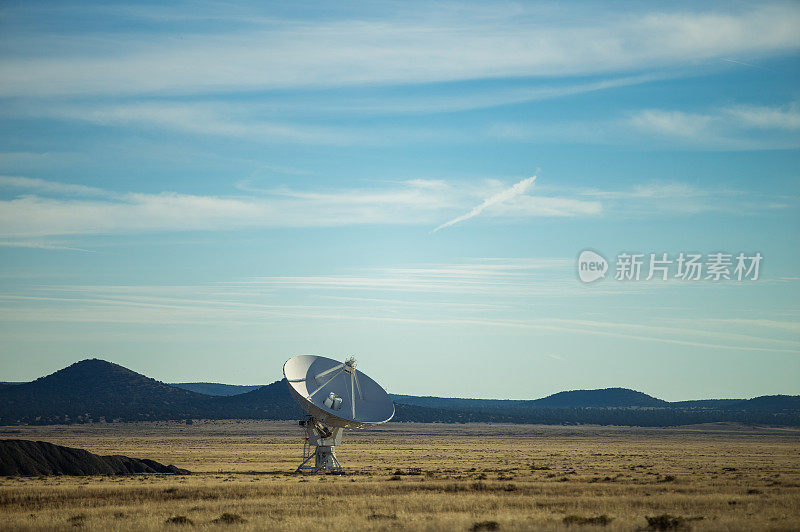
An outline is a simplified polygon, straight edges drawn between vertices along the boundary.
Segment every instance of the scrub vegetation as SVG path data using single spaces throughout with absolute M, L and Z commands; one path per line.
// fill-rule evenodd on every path
M 301 428 L 290 422 L 246 421 L 202 421 L 193 423 L 131 423 L 0 427 L 0 437 L 39 440 L 85 449 L 101 455 L 119 454 L 171 463 L 193 472 L 189 475 L 71 476 L 0 477 L 0 529 L 50 530 L 55 529 L 118 530 L 138 529 L 311 530 L 595 530 L 800 530 L 800 431 L 793 429 L 757 428 L 723 424 L 672 428 L 643 428 L 477 424 L 454 425 L 393 423 L 372 429 L 348 431 L 337 454 L 346 470 L 345 476 L 292 474 L 301 457 Z

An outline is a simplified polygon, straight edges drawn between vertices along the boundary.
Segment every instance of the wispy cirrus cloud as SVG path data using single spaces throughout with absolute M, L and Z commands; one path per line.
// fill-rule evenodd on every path
M 723 110 L 723 113 L 728 115 L 730 120 L 735 123 L 745 127 L 769 129 L 782 129 L 792 131 L 800 131 L 800 106 L 795 102 L 785 106 L 778 107 L 747 105 L 734 106 Z
M 566 315 L 559 315 L 557 302 L 572 296 L 583 301 L 598 294 L 573 278 L 573 259 L 495 258 L 469 260 L 457 263 L 411 265 L 403 267 L 361 269 L 338 274 L 261 277 L 198 285 L 82 285 L 40 286 L 0 294 L 0 318 L 8 323 L 37 322 L 146 324 L 151 326 L 194 325 L 217 327 L 258 327 L 315 322 L 364 322 L 417 326 L 479 329 L 488 332 L 552 333 L 624 340 L 644 345 L 668 344 L 728 351 L 798 353 L 800 347 L 795 320 L 772 317 L 759 319 L 740 317 L 666 320 L 644 313 L 632 319 L 611 319 L 588 312 L 577 312 L 571 305 Z M 628 301 L 635 302 L 636 289 L 622 282 L 608 289 L 628 295 Z M 710 285 L 705 288 L 714 292 L 744 289 L 735 285 Z M 683 290 L 686 285 L 662 283 L 661 289 Z M 435 302 L 422 294 L 438 294 Z M 531 300 L 542 301 L 542 305 L 531 305 Z M 311 290 L 315 295 L 310 301 L 306 296 Z
M 24 248 L 48 250 L 75 251 L 90 253 L 92 252 L 91 250 L 44 241 L 28 240 L 0 240 L 0 247 Z
M 249 181 L 237 187 L 243 193 L 227 195 L 203 195 L 172 192 L 150 193 L 115 191 L 94 187 L 16 176 L 0 176 L 0 190 L 7 191 L 0 203 L 0 237 L 7 239 L 7 246 L 22 247 L 24 239 L 69 235 L 188 231 L 219 231 L 261 227 L 337 227 L 370 224 L 419 226 L 439 224 L 432 232 L 481 216 L 495 221 L 516 222 L 538 218 L 596 217 L 609 213 L 628 216 L 681 215 L 711 212 L 760 213 L 789 207 L 798 203 L 797 197 L 747 193 L 735 189 L 707 188 L 680 182 L 646 182 L 624 189 L 606 189 L 548 186 L 534 194 L 529 192 L 535 176 L 510 184 L 496 179 L 466 182 L 431 179 L 413 179 L 368 187 L 323 188 L 259 187 Z M 44 249 L 69 249 L 69 244 L 42 241 L 41 245 L 23 244 Z
M 24 191 L 0 201 L 0 236 L 7 238 L 37 237 L 59 235 L 98 234 L 163 231 L 228 230 L 256 227 L 323 227 L 368 224 L 398 224 L 409 225 L 432 224 L 451 213 L 465 208 L 484 197 L 495 198 L 480 209 L 485 209 L 519 193 L 522 185 L 511 187 L 512 195 L 502 191 L 507 186 L 497 180 L 474 183 L 462 183 L 415 179 L 372 188 L 347 188 L 312 190 L 282 187 L 275 187 L 246 195 L 214 196 L 168 192 L 158 193 L 114 192 L 101 189 L 20 177 L 0 178 L 0 188 Z M 586 214 L 584 203 L 592 204 L 594 200 L 567 199 L 549 195 L 525 212 L 525 216 L 576 216 Z M 501 209 L 492 216 L 504 216 Z
M 600 144 L 645 146 L 656 149 L 721 150 L 758 150 L 791 149 L 800 147 L 800 112 L 795 101 L 784 105 L 772 106 L 733 105 L 700 111 L 689 111 L 673 109 L 644 109 L 634 110 L 616 118 L 583 122 L 559 122 L 547 124 L 500 122 L 490 125 L 486 133 L 491 137 L 520 142 L 595 143 Z
M 560 84 L 536 83 L 526 87 L 465 89 L 456 94 L 437 95 L 424 92 L 416 94 L 405 90 L 401 95 L 378 94 L 356 98 L 335 93 L 311 98 L 284 98 L 241 102 L 234 99 L 195 99 L 177 102 L 171 98 L 148 98 L 143 101 L 113 102 L 62 101 L 45 103 L 36 100 L 3 108 L 0 114 L 10 119 L 41 119 L 86 123 L 105 128 L 141 129 L 164 131 L 182 135 L 197 135 L 236 138 L 258 143 L 283 143 L 325 145 L 370 145 L 397 142 L 468 141 L 473 139 L 457 129 L 438 128 L 435 135 L 425 128 L 404 128 L 393 126 L 356 126 L 346 121 L 355 113 L 377 115 L 450 113 L 558 98 L 662 80 L 665 75 L 645 74 L 587 82 Z M 346 120 L 335 125 L 318 125 L 313 120 L 330 116 Z M 37 154 L 16 154 L 16 158 L 31 158 Z M 301 115 L 287 118 L 286 113 Z
M 586 3 L 567 18 L 557 4 L 500 9 L 480 5 L 446 6 L 422 4 L 411 10 L 405 3 L 387 4 L 365 17 L 352 13 L 300 24 L 290 16 L 283 19 L 255 13 L 228 26 L 228 31 L 195 24 L 177 40 L 156 31 L 71 34 L 68 27 L 45 36 L 37 33 L 37 25 L 29 23 L 10 35 L 15 49 L 26 49 L 27 54 L 8 54 L 1 62 L 0 94 L 5 96 L 169 93 L 192 94 L 212 92 L 357 85 L 423 83 L 525 76 L 572 76 L 677 66 L 728 57 L 750 58 L 796 50 L 800 45 L 796 30 L 800 22 L 800 11 L 794 4 L 769 4 L 729 11 L 676 9 L 666 10 L 631 9 L 627 16 L 610 15 L 602 4 Z M 164 24 L 191 24 L 197 17 L 192 14 L 182 16 L 173 9 L 152 7 L 173 14 L 160 20 Z M 208 8 L 210 20 L 230 10 L 228 5 Z M 136 12 L 125 12 L 128 22 Z M 57 24 L 69 24 L 67 16 Z
M 763 145 L 772 142 L 775 148 L 784 148 L 788 145 L 800 146 L 800 110 L 795 102 L 782 106 L 765 106 L 737 105 L 700 112 L 687 112 L 676 110 L 649 109 L 636 112 L 631 116 L 628 123 L 638 132 L 672 140 L 676 142 L 697 143 L 705 147 L 712 146 L 736 148 L 745 148 L 755 142 L 759 142 Z M 770 132 L 774 133 L 771 137 L 763 135 Z
M 148 101 L 122 104 L 66 104 L 21 106 L 5 112 L 13 116 L 49 118 L 53 119 L 86 122 L 102 126 L 155 129 L 183 134 L 206 135 L 235 138 L 258 142 L 280 142 L 329 145 L 368 143 L 375 137 L 368 132 L 358 131 L 351 128 L 324 126 L 294 122 L 283 122 L 258 116 L 258 106 L 215 102 L 178 103 L 170 101 Z
M 800 197 L 784 194 L 778 194 L 767 191 L 746 191 L 730 187 L 715 185 L 704 186 L 694 183 L 671 181 L 650 181 L 636 184 L 624 189 L 609 189 L 586 188 L 573 190 L 574 194 L 582 198 L 594 198 L 602 201 L 607 210 L 620 216 L 689 215 L 708 213 L 732 213 L 756 215 L 785 210 L 800 205 Z
M 82 185 L 63 183 L 36 178 L 32 178 L 19 176 L 10 176 L 0 175 L 0 188 L 28 190 L 43 194 L 47 194 L 67 196 L 113 196 L 111 192 L 100 188 Z

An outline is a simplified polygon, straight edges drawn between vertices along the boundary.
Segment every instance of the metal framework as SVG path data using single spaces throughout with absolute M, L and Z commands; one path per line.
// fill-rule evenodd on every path
M 304 428 L 304 441 L 302 461 L 295 472 L 319 472 L 342 473 L 342 468 L 335 455 L 335 446 L 341 444 L 342 428 L 329 428 L 311 415 L 305 415 L 299 424 Z

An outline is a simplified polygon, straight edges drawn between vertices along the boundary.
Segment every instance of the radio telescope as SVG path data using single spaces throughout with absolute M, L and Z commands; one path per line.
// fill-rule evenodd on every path
M 343 428 L 361 428 L 381 424 L 390 420 L 394 414 L 394 404 L 384 389 L 364 373 L 356 370 L 355 359 L 351 358 L 342 363 L 329 358 L 313 355 L 299 355 L 288 359 L 282 368 L 291 394 L 308 414 L 299 422 L 305 429 L 303 461 L 296 471 L 341 471 L 341 466 L 336 458 L 334 448 L 341 443 Z

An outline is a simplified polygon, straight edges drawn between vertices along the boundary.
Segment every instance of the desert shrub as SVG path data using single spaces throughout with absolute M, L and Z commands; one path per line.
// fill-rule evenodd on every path
M 194 524 L 192 520 L 187 517 L 183 515 L 179 515 L 175 516 L 172 516 L 166 519 L 165 522 L 167 524 L 192 525 Z
M 475 532 L 485 530 L 498 530 L 500 527 L 498 521 L 492 521 L 488 520 L 486 521 L 476 522 L 468 529 L 472 532 Z
M 245 523 L 248 521 L 238 514 L 225 512 L 220 517 L 213 520 L 212 522 L 218 524 L 238 524 Z
M 409 475 L 413 476 L 422 474 L 422 472 L 420 468 L 410 468 L 405 471 L 398 469 L 395 470 L 394 475 Z
M 683 517 L 677 516 L 673 516 L 669 514 L 662 514 L 657 516 L 647 516 L 646 519 L 648 524 L 648 528 L 652 530 L 673 530 L 687 527 L 686 521 Z
M 67 520 L 67 522 L 76 527 L 80 527 L 84 526 L 87 518 L 86 514 L 79 514 L 71 516 Z
M 604 514 L 592 517 L 586 517 L 572 514 L 574 515 L 568 515 L 564 517 L 563 522 L 566 525 L 593 525 L 606 526 L 614 519 Z
M 368 521 L 369 520 L 380 520 L 385 519 L 390 520 L 394 520 L 398 519 L 397 515 L 393 513 L 391 514 L 387 514 L 373 513 L 367 516 Z

